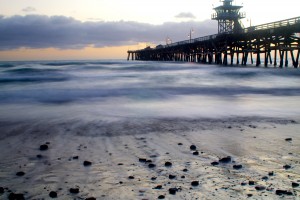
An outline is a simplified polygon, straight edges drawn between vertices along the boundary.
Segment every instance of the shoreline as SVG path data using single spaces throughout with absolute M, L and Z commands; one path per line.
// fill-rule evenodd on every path
M 51 191 L 56 193 L 58 199 L 74 198 L 79 199 L 87 199 L 93 197 L 97 199 L 155 199 L 159 198 L 172 199 L 246 199 L 250 197 L 257 199 L 281 199 L 284 195 L 285 199 L 296 199 L 300 197 L 300 188 L 292 185 L 300 182 L 300 138 L 298 131 L 300 127 L 299 119 L 288 119 L 256 117 L 233 117 L 220 119 L 198 118 L 168 118 L 132 119 L 111 122 L 103 121 L 69 121 L 63 122 L 47 121 L 0 122 L 3 129 L 0 140 L 1 154 L 0 175 L 0 186 L 4 190 L 0 197 L 6 199 L 11 193 L 22 194 L 25 199 L 48 199 Z M 222 158 L 228 157 L 232 158 L 227 162 L 222 162 Z M 41 150 L 41 145 L 47 145 L 47 150 Z M 280 195 L 276 194 L 280 190 L 288 192 Z M 78 193 L 72 193 L 70 189 L 78 189 Z M 196 149 L 191 150 L 191 145 L 195 145 Z M 25 172 L 20 177 L 17 172 Z

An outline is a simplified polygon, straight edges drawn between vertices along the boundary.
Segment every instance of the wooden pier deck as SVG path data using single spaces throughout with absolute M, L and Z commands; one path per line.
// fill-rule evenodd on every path
M 292 66 L 298 69 L 299 65 L 300 45 L 300 17 L 288 19 L 283 20 L 242 29 L 238 32 L 229 32 L 201 37 L 190 40 L 180 41 L 175 43 L 164 45 L 160 45 L 154 48 L 148 47 L 140 50 L 128 51 L 128 60 L 159 61 L 190 62 L 206 63 L 213 64 L 211 63 L 226 65 L 246 65 L 250 62 L 259 66 L 263 64 L 265 66 L 272 65 L 282 67 Z

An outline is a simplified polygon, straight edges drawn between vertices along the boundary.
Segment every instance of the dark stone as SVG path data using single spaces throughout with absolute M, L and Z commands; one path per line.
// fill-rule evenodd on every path
M 185 176 L 181 176 L 182 179 L 185 179 Z
M 74 161 L 75 160 L 79 159 L 79 156 L 73 156 Z
M 262 177 L 262 180 L 268 181 L 266 180 L 270 179 L 266 176 L 263 176 L 265 177 Z
M 40 150 L 43 151 L 47 150 L 48 149 L 48 145 L 46 144 L 42 144 L 44 145 L 40 145 Z
M 293 188 L 298 187 L 299 187 L 299 184 L 295 182 L 292 182 L 292 186 Z
M 140 162 L 144 163 L 148 160 L 144 158 L 139 158 L 139 162 Z
M 243 166 L 241 165 L 233 165 L 233 169 L 238 170 L 242 169 Z
M 154 188 L 152 189 L 158 189 L 158 190 L 162 189 L 162 185 L 158 185 Z
M 175 179 L 176 177 L 176 175 L 169 175 L 169 179 Z
M 199 185 L 199 181 L 193 181 L 192 180 L 191 185 L 195 187 Z
M 16 175 L 19 176 L 24 176 L 26 174 L 24 172 L 20 171 L 21 172 L 17 172 Z
M 166 162 L 165 165 L 167 167 L 171 167 L 172 165 L 172 163 L 170 162 Z
M 247 194 L 248 197 L 252 197 L 254 195 L 252 194 Z
M 269 172 L 268 175 L 270 176 L 274 176 L 274 172 L 272 171 L 273 172 Z
M 21 194 L 10 193 L 8 197 L 9 200 L 25 200 L 24 196 L 25 195 Z
M 292 138 L 286 138 L 285 141 L 292 141 Z
M 196 150 L 198 148 L 194 145 L 191 145 L 190 148 L 190 150 Z
M 249 181 L 249 185 L 255 185 L 255 182 L 253 181 Z
M 49 194 L 50 197 L 53 198 L 57 198 L 57 193 L 55 191 L 51 191 Z
M 276 190 L 276 195 L 293 195 L 293 193 L 289 191 L 285 190 Z
M 163 195 L 161 195 L 157 198 L 160 199 L 165 199 L 165 196 Z
M 151 163 L 151 164 L 148 165 L 149 168 L 155 168 L 156 166 L 156 165 Z
M 183 172 L 188 172 L 188 169 L 183 169 Z
M 87 166 L 91 166 L 92 164 L 93 163 L 89 161 L 85 161 L 84 160 L 83 165 L 87 167 Z
M 290 165 L 286 165 L 282 167 L 286 170 L 287 170 L 291 168 L 291 166 Z
M 197 151 L 193 152 L 193 155 L 199 155 L 199 153 L 200 152 Z
M 259 185 L 255 186 L 255 188 L 257 191 L 261 191 L 266 189 L 266 187 L 264 186 Z
M 152 177 L 151 180 L 154 181 L 158 178 L 156 177 Z
M 242 181 L 241 186 L 246 186 L 248 184 L 244 182 L 243 183 Z
M 2 187 L 0 187 L 0 194 L 3 194 L 4 192 L 4 188 Z
M 128 179 L 134 179 L 134 176 L 129 176 Z
M 90 198 L 86 198 L 85 200 L 96 200 L 96 198 L 92 197 L 88 197 Z
M 216 166 L 219 165 L 219 162 L 215 162 L 217 161 L 211 163 L 212 166 Z
M 70 188 L 69 192 L 70 190 L 70 193 L 74 194 L 78 194 L 79 192 L 79 188 Z
M 41 155 L 39 153 L 36 157 L 40 159 L 44 156 Z
M 232 160 L 231 156 L 226 156 L 228 157 L 225 157 L 219 160 L 220 163 L 230 163 Z
M 170 188 L 169 190 L 169 194 L 175 195 L 178 190 L 177 188 Z
M 179 146 L 184 145 L 182 143 L 178 143 Z

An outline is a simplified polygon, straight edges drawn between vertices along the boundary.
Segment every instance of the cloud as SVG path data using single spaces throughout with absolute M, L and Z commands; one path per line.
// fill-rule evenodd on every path
M 27 7 L 21 10 L 24 12 L 28 12 L 26 13 L 30 12 L 34 12 L 37 10 L 35 8 L 31 7 Z
M 105 22 L 103 21 L 94 22 L 90 21 L 86 22 L 82 22 L 71 17 L 59 16 L 29 15 L 23 16 L 1 17 L 0 20 L 0 50 L 9 50 L 21 48 L 46 48 L 69 49 L 78 49 L 90 46 L 99 47 L 129 45 L 136 44 L 140 42 L 154 43 L 156 44 L 164 42 L 166 37 L 169 36 L 173 42 L 187 39 L 188 32 L 192 26 L 195 31 L 196 31 L 194 35 L 202 36 L 217 33 L 217 26 L 213 21 L 209 20 L 199 22 L 195 21 L 183 22 L 170 22 L 158 25 L 128 21 Z
M 178 18 L 181 18 L 194 19 L 196 18 L 192 13 L 188 12 L 183 12 L 181 13 L 180 13 L 174 17 Z

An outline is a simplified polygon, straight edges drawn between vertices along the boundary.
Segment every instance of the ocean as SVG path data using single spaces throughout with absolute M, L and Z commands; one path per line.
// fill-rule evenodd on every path
M 300 116 L 300 70 L 292 68 L 230 67 L 189 63 L 124 61 L 119 60 L 98 61 L 53 61 L 31 62 L 0 62 L 0 199 L 13 199 L 16 195 L 23 199 L 48 199 L 56 196 L 60 199 L 101 199 L 105 200 L 132 199 L 244 199 L 252 196 L 256 199 L 281 199 L 288 195 L 292 198 L 299 198 L 298 189 L 293 186 L 300 180 L 299 162 L 300 142 L 299 128 Z
M 102 60 L 98 61 L 70 61 L 0 62 L 0 121 L 21 120 L 70 120 L 77 119 L 92 120 L 96 119 L 107 120 L 138 118 L 159 118 L 168 117 L 199 118 L 203 117 L 212 118 L 243 116 L 292 117 L 300 116 L 299 104 L 300 100 L 300 70 L 292 68 L 232 67 L 191 63 L 157 62 L 149 62 L 114 60 Z

